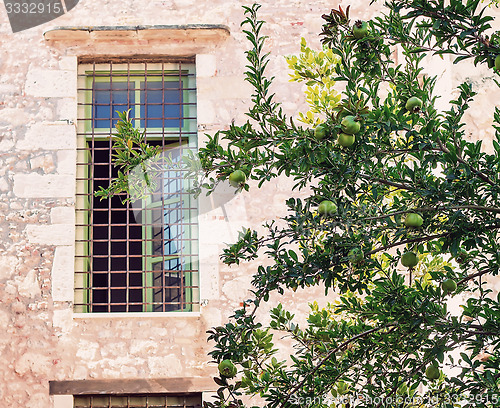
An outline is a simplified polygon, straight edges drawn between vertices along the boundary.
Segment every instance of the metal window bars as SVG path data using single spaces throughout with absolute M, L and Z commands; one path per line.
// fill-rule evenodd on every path
M 138 394 L 133 394 L 129 395 L 96 395 L 74 396 L 74 408 L 201 408 L 201 397 L 199 394 L 182 396 L 175 396 L 167 394 L 144 395 Z
M 178 158 L 188 150 L 195 150 L 197 141 L 195 76 L 193 60 L 148 59 L 109 59 L 103 60 L 80 60 L 78 80 L 77 184 L 76 201 L 75 308 L 75 312 L 148 312 L 197 311 L 199 306 L 197 214 L 196 201 L 186 191 L 189 183 L 179 169 L 167 169 L 160 174 L 156 190 L 146 199 L 135 202 L 124 202 L 124 195 L 101 200 L 93 195 L 99 186 L 107 187 L 118 172 L 112 163 L 113 147 L 112 137 L 118 118 L 116 111 L 130 110 L 130 117 L 136 127 L 146 132 L 146 140 Z

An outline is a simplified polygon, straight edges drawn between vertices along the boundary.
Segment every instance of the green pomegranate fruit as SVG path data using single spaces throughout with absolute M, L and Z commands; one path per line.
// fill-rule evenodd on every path
M 368 26 L 367 22 L 366 22 L 359 20 L 357 21 L 356 21 L 352 29 L 353 36 L 357 39 L 361 39 L 367 36 L 368 32 Z
M 341 133 L 339 136 L 337 141 L 340 146 L 345 147 L 350 147 L 354 144 L 355 140 L 355 136 L 356 135 L 352 134 Z
M 428 366 L 425 372 L 426 377 L 431 380 L 435 380 L 439 379 L 440 375 L 440 371 L 438 367 L 433 365 L 429 365 L 431 366 Z
M 231 360 L 226 359 L 226 360 L 221 361 L 218 366 L 218 369 L 221 376 L 228 378 L 232 378 L 236 375 L 237 371 L 237 367 L 233 364 Z
M 446 280 L 442 282 L 441 286 L 444 293 L 447 294 L 453 293 L 457 289 L 457 285 L 455 281 L 452 279 L 446 279 Z
M 246 174 L 241 170 L 235 170 L 230 174 L 229 179 L 229 183 L 234 187 L 239 187 L 246 182 Z
M 418 228 L 422 226 L 423 222 L 423 219 L 419 214 L 415 213 L 408 213 L 405 218 L 404 221 L 405 226 L 414 228 Z
M 418 263 L 419 262 L 418 257 L 414 252 L 406 252 L 401 256 L 401 261 L 402 265 L 408 268 L 414 268 Z
M 354 248 L 349 251 L 348 256 L 351 263 L 356 264 L 360 263 L 362 262 L 364 258 L 364 254 L 362 250 L 359 248 Z
M 416 112 L 421 109 L 423 104 L 422 100 L 417 97 L 412 97 L 408 99 L 406 103 L 406 109 L 411 112 Z
M 341 122 L 341 127 L 343 132 L 350 135 L 355 134 L 359 132 L 361 127 L 360 122 L 356 120 L 356 117 L 351 115 L 347 115 L 349 116 L 344 117 L 342 121 Z
M 318 214 L 326 216 L 330 216 L 334 215 L 337 211 L 337 207 L 333 202 L 328 200 L 324 200 L 319 204 L 318 209 Z
M 500 70 L 500 55 L 497 55 L 495 58 L 495 68 L 498 70 Z
M 321 140 L 328 136 L 328 129 L 326 125 L 324 124 L 319 124 L 314 130 L 314 136 L 317 140 Z

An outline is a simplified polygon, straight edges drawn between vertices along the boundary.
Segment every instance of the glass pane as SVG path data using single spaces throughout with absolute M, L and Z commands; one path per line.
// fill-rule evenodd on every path
M 164 252 L 166 256 L 177 254 L 182 252 L 183 242 L 183 232 L 184 228 L 182 224 L 182 211 L 180 207 L 180 202 L 168 205 L 166 205 L 164 211 L 164 218 L 165 222 L 164 231 Z M 179 257 L 171 260 L 167 260 L 165 263 L 165 270 L 180 270 Z
M 164 248 L 164 255 L 170 255 L 179 254 L 183 252 L 183 243 L 184 229 L 182 215 L 183 197 L 182 193 L 183 181 L 183 176 L 180 170 L 172 169 L 164 171 L 163 178 L 163 193 L 165 203 L 163 207 L 163 216 L 164 228 L 163 232 Z M 171 260 L 166 260 L 165 265 L 165 270 L 180 270 L 180 258 L 176 258 Z M 181 149 L 178 148 L 168 151 L 167 157 L 174 163 L 179 163 L 180 159 Z
M 119 117 L 116 111 L 124 112 L 135 105 L 135 96 L 133 82 L 111 82 L 95 82 L 93 85 L 93 128 L 110 128 L 115 126 Z M 133 109 L 130 114 L 133 118 Z
M 140 83 L 141 93 L 141 109 L 140 111 L 142 128 L 182 128 L 184 120 L 183 117 L 183 96 L 182 81 L 148 81 Z

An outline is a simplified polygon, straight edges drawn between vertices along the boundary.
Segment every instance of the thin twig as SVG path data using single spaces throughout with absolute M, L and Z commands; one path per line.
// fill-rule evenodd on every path
M 305 376 L 302 381 L 292 389 L 286 396 L 281 405 L 284 406 L 294 393 L 300 389 L 304 384 L 308 377 L 312 375 L 326 362 L 331 358 L 331 356 L 351 343 L 356 340 L 383 329 L 398 325 L 394 322 L 386 325 L 370 329 L 351 338 L 347 340 L 334 349 L 333 349 L 309 372 Z
M 463 159 L 460 156 L 456 155 L 457 161 L 469 167 L 472 172 L 478 177 L 485 182 L 493 186 L 497 186 L 497 184 L 486 175 L 479 170 L 474 167 Z M 443 144 L 439 137 L 436 138 L 441 151 L 442 151 L 447 154 L 450 153 L 449 149 Z
M 497 213 L 500 213 L 500 208 L 475 205 L 457 205 L 446 207 L 447 206 L 425 207 L 419 207 L 411 209 L 398 211 L 388 214 L 383 214 L 379 216 L 376 216 L 364 218 L 361 220 L 367 221 L 388 218 L 393 216 L 407 213 L 418 212 L 429 212 L 434 211 L 449 210 L 466 209 L 482 211 Z

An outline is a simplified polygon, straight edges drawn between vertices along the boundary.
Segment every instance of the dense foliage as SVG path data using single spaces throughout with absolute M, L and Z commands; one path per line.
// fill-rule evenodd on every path
M 209 331 L 215 346 L 211 354 L 221 370 L 218 398 L 207 407 L 243 407 L 243 393 L 260 397 L 260 403 L 269 407 L 315 406 L 358 407 L 450 407 L 459 400 L 464 407 L 500 407 L 500 297 L 493 293 L 491 283 L 499 272 L 500 186 L 500 109 L 494 108 L 494 136 L 492 154 L 485 153 L 481 142 L 467 136 L 464 120 L 476 94 L 470 82 L 460 83 L 446 111 L 436 109 L 435 78 L 424 73 L 423 58 L 448 58 L 456 64 L 466 61 L 489 66 L 491 86 L 499 86 L 495 61 L 500 52 L 500 35 L 489 27 L 492 20 L 480 0 L 393 0 L 386 3 L 386 13 L 368 22 L 359 22 L 340 7 L 325 15 L 321 39 L 324 49 L 316 52 L 302 40 L 300 55 L 288 58 L 293 80 L 304 82 L 309 110 L 294 120 L 285 116 L 271 91 L 272 79 L 265 75 L 268 58 L 265 50 L 264 22 L 258 19 L 258 5 L 246 8 L 245 32 L 250 43 L 246 80 L 255 88 L 247 122 L 217 133 L 200 150 L 200 161 L 207 177 L 198 187 L 212 191 L 221 180 L 230 179 L 237 188 L 256 189 L 277 176 L 294 178 L 296 190 L 312 191 L 309 197 L 287 200 L 289 212 L 281 224 L 269 223 L 264 237 L 247 228 L 238 241 L 224 251 L 223 261 L 230 265 L 267 256 L 272 261 L 269 267 L 257 266 L 252 282 L 254 298 L 247 300 L 226 325 Z M 257 310 L 271 293 L 317 285 L 337 294 L 339 300 L 323 308 L 313 304 L 305 328 L 297 325 L 292 314 L 279 305 L 272 309 L 269 327 L 257 320 Z M 141 144 L 140 134 L 134 140 L 121 139 L 122 167 L 137 157 L 151 158 L 154 153 Z M 275 340 L 285 336 L 296 345 L 288 361 L 277 361 Z M 134 133 L 124 117 L 117 139 Z M 462 301 L 461 314 L 452 314 L 448 309 L 448 301 Z M 125 187 L 128 168 L 124 168 L 117 190 Z M 404 58 L 395 63 L 395 52 Z
M 478 1 L 389 1 L 386 14 L 364 24 L 350 18 L 348 9 L 339 8 L 322 17 L 325 21 L 321 35 L 324 50 L 316 53 L 303 40 L 300 55 L 288 59 L 293 80 L 305 82 L 310 111 L 298 117 L 307 126 L 301 127 L 285 116 L 270 89 L 273 80 L 264 75 L 269 56 L 263 52 L 266 37 L 262 35 L 264 23 L 257 18 L 258 6 L 246 8 L 245 32 L 252 46 L 247 55 L 249 63 L 246 78 L 255 88 L 248 122 L 216 134 L 200 152 L 201 163 L 211 178 L 203 187 L 210 189 L 237 169 L 245 172 L 248 179 L 257 180 L 259 186 L 277 176 L 293 177 L 296 189 L 310 188 L 313 193 L 303 200 L 289 199 L 285 226 L 270 223 L 266 237 L 245 229 L 238 242 L 224 250 L 223 261 L 232 265 L 267 255 L 273 261 L 270 267 L 257 266 L 253 282 L 255 296 L 236 312 L 230 322 L 209 332 L 215 346 L 212 356 L 217 361 L 230 359 L 240 368 L 237 380 L 219 377 L 219 399 L 212 406 L 241 406 L 240 392 L 260 396 L 265 406 L 346 406 L 450 407 L 459 399 L 464 406 L 487 407 L 500 406 L 500 297 L 493 296 L 485 278 L 499 275 L 499 227 L 500 110 L 494 109 L 495 135 L 493 154 L 485 154 L 482 144 L 466 137 L 464 118 L 475 95 L 472 83 L 460 83 L 447 111 L 436 110 L 435 78 L 424 74 L 422 59 L 447 57 L 457 64 L 464 60 L 490 66 L 492 86 L 497 86 L 495 60 L 500 51 L 500 36 L 490 31 L 491 19 Z M 272 311 L 270 327 L 263 326 L 256 318 L 256 311 L 272 291 L 282 292 L 320 284 L 339 295 L 339 301 L 322 310 L 313 304 L 307 327 L 296 326 L 293 315 L 278 304 Z M 277 361 L 275 339 L 287 335 L 295 343 L 295 354 L 287 361 Z M 460 316 L 449 313 L 447 300 L 464 298 Z M 319 203 L 331 200 L 334 213 L 319 210 Z M 394 52 L 402 54 L 405 60 L 395 65 Z

